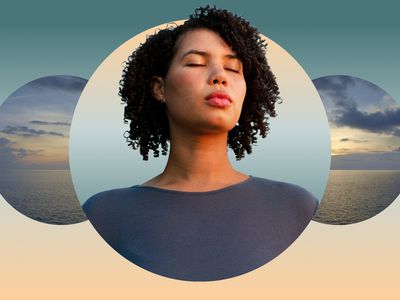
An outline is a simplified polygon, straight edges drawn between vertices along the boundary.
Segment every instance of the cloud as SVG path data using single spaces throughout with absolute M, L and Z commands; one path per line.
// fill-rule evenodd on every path
M 11 148 L 13 153 L 14 153 L 17 158 L 23 158 L 28 156 L 35 155 L 41 152 L 43 152 L 43 150 L 29 150 L 21 148 Z
M 43 118 L 34 116 L 45 116 L 47 115 L 56 116 L 57 120 L 65 121 L 71 119 L 79 98 L 88 80 L 71 76 L 49 76 L 34 80 L 26 84 L 19 88 L 7 98 L 2 105 L 0 112 L 1 117 L 0 124 L 4 124 L 4 117 L 8 118 L 12 117 L 16 120 L 22 120 L 26 122 L 30 120 L 43 120 Z
M 369 113 L 361 111 L 357 108 L 357 105 L 348 104 L 340 106 L 336 109 L 336 115 L 333 119 L 336 126 L 346 126 L 360 129 L 376 133 L 382 133 L 396 136 L 400 136 L 400 114 L 400 108 L 381 111 L 377 112 Z
M 356 105 L 353 99 L 348 96 L 348 90 L 356 85 L 356 82 L 354 78 L 349 76 L 326 76 L 313 80 L 313 84 L 314 84 L 323 102 L 324 107 L 326 111 L 328 119 L 331 124 L 334 123 L 334 117 L 337 110 L 343 107 L 350 107 Z
M 0 147 L 2 147 L 10 144 L 11 142 L 10 140 L 6 138 L 0 137 Z
M 395 101 L 390 95 L 386 94 L 384 96 L 383 94 L 382 101 L 391 101 L 389 102 Z
M 59 136 L 64 137 L 64 134 L 58 132 L 50 131 L 38 130 L 30 128 L 26 126 L 13 126 L 7 125 L 4 129 L 0 131 L 1 132 L 12 135 L 16 135 L 26 137 L 32 137 L 46 135 Z
M 366 143 L 369 141 L 367 140 L 353 139 L 347 138 L 344 138 L 340 139 L 340 142 L 347 142 L 362 143 Z
M 0 137 L 0 169 L 19 168 L 23 166 L 19 161 L 19 159 L 42 152 L 44 150 L 32 150 L 20 148 L 16 148 L 12 147 L 13 142 L 6 138 Z
M 48 125 L 65 126 L 71 126 L 71 123 L 69 122 L 50 122 L 37 120 L 33 120 L 29 122 L 30 124 L 43 125 Z
M 348 76 L 325 76 L 327 77 L 322 77 L 312 81 L 317 89 L 319 93 L 324 93 L 333 98 L 340 99 L 348 99 L 347 92 L 348 88 L 353 87 L 356 83 L 355 78 Z
M 6 138 L 0 137 L 0 149 L 7 149 L 7 151 L 14 154 L 16 156 L 14 157 L 22 158 L 30 155 L 39 153 L 43 151 L 44 150 L 30 150 L 22 148 L 13 148 L 11 145 L 15 143 Z
M 54 91 L 58 93 L 75 93 L 80 95 L 86 84 L 87 80 L 82 78 L 71 76 L 56 75 L 54 76 L 49 76 L 36 79 L 28 83 L 17 90 L 15 93 L 21 95 L 28 94 L 26 95 L 33 94 L 36 92 L 43 93 L 43 91 Z
M 345 126 L 375 133 L 386 134 L 396 136 L 400 136 L 400 106 L 394 102 L 393 98 L 388 95 L 376 85 L 364 80 L 348 76 L 328 76 L 314 80 L 313 82 L 321 96 L 328 115 L 329 122 L 334 126 L 341 127 Z M 383 99 L 389 103 L 384 103 Z
M 47 163 L 35 163 L 29 162 L 29 157 L 34 156 L 45 151 L 44 149 L 33 150 L 21 148 L 17 148 L 13 147 L 15 143 L 10 140 L 6 138 L 0 137 L 0 170 L 5 171 L 3 170 L 26 169 L 69 169 L 68 161 L 63 161 Z M 21 159 L 28 157 L 28 159 L 23 160 Z
M 87 82 L 87 80 L 82 78 L 71 76 L 55 75 L 57 76 L 50 76 L 41 78 L 36 81 L 32 82 L 35 84 L 37 83 L 41 88 L 44 87 L 49 87 L 47 88 L 58 90 L 56 91 L 65 90 L 67 91 L 81 93 Z
M 14 167 L 17 163 L 17 159 L 13 152 L 11 147 L 9 147 L 11 143 L 11 141 L 5 138 L 0 138 L 0 168 L 2 169 L 6 169 L 12 167 Z

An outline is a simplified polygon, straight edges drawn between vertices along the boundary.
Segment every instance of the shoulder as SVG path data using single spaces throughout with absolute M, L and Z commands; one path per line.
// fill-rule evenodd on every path
M 304 188 L 294 184 L 290 183 L 282 182 L 258 177 L 254 177 L 252 181 L 252 188 L 256 193 L 260 194 L 264 194 L 270 200 L 274 202 L 281 207 L 285 207 L 288 211 L 292 210 L 305 215 L 313 215 L 318 207 L 318 201 L 315 196 L 308 191 Z
M 118 245 L 121 237 L 118 233 L 121 227 L 126 218 L 126 212 L 132 210 L 132 199 L 141 198 L 138 195 L 138 189 L 134 187 L 124 188 L 103 191 L 92 196 L 81 206 L 90 222 L 94 227 L 106 241 L 114 245 Z
M 90 197 L 82 206 L 83 209 L 89 219 L 96 216 L 106 213 L 109 215 L 121 206 L 115 204 L 122 204 L 125 200 L 133 197 L 136 189 L 133 187 L 130 188 L 126 188 L 114 189 L 98 193 Z

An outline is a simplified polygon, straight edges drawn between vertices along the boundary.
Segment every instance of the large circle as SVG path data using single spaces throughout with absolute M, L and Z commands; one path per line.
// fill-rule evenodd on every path
M 90 79 L 77 105 L 72 124 L 70 140 L 70 165 L 74 184 L 79 199 L 82 204 L 91 196 L 102 191 L 139 184 L 160 173 L 165 165 L 167 158 L 163 156 L 144 162 L 139 153 L 131 150 L 124 139 L 124 132 L 129 128 L 123 122 L 123 112 L 124 108 L 118 95 L 119 85 L 125 61 L 132 51 L 145 41 L 147 35 L 152 34 L 159 28 L 165 28 L 166 24 L 149 29 L 134 37 L 112 52 L 100 65 Z M 328 177 L 330 161 L 329 127 L 324 109 L 318 94 L 311 80 L 299 64 L 283 48 L 263 35 L 268 44 L 267 57 L 280 89 L 280 94 L 283 102 L 277 106 L 278 117 L 270 120 L 271 131 L 266 139 L 260 139 L 252 153 L 240 162 L 235 161 L 233 153 L 229 154 L 234 167 L 242 172 L 254 176 L 292 183 L 303 187 L 312 193 L 318 199 L 322 198 Z

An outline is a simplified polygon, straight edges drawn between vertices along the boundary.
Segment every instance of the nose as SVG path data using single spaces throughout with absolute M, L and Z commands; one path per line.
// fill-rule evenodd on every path
M 227 79 L 225 71 L 226 70 L 222 67 L 224 66 L 213 66 L 210 74 L 209 83 L 211 85 L 221 85 L 226 86 L 227 84 Z

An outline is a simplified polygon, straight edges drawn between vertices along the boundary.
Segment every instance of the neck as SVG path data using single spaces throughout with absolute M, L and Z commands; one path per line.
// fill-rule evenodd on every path
M 215 134 L 209 135 L 183 137 L 175 138 L 171 137 L 171 144 L 170 155 L 165 169 L 163 174 L 178 181 L 207 182 L 217 181 L 235 172 L 229 161 L 227 151 L 227 134 Z
M 190 191 L 204 191 L 216 189 L 234 184 L 246 180 L 248 176 L 233 169 L 228 158 L 227 149 L 227 132 L 219 133 L 195 134 L 184 134 L 181 132 L 178 134 L 172 134 L 176 131 L 171 131 L 170 144 L 170 153 L 166 167 L 162 173 L 149 181 L 145 183 L 145 185 Z

